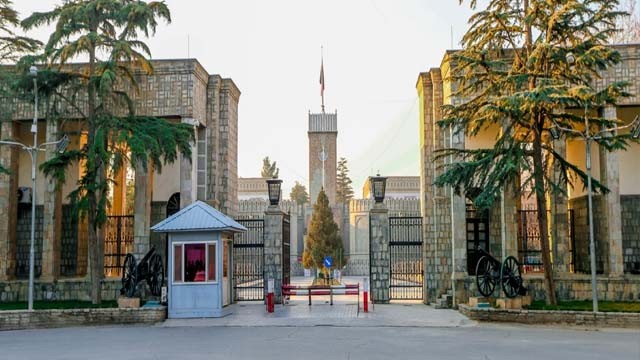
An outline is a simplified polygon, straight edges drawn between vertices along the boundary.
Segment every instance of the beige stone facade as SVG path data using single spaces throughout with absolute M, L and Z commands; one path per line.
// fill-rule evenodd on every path
M 499 127 L 495 126 L 480 132 L 477 136 L 451 135 L 450 131 L 439 127 L 436 122 L 442 118 L 442 106 L 448 104 L 460 104 L 463 100 L 452 95 L 457 84 L 449 82 L 451 54 L 451 50 L 444 55 L 440 68 L 432 68 L 420 74 L 416 86 L 419 99 L 420 147 L 421 161 L 420 194 L 424 231 L 425 275 L 424 300 L 430 302 L 454 288 L 457 301 L 461 302 L 475 293 L 474 277 L 469 276 L 467 242 L 469 234 L 464 230 L 468 226 L 465 197 L 454 195 L 450 188 L 436 188 L 433 184 L 440 172 L 440 167 L 446 159 L 435 160 L 434 154 L 440 149 L 451 147 L 466 149 L 492 147 Z M 640 283 L 640 236 L 640 222 L 633 218 L 640 208 L 640 171 L 636 163 L 640 153 L 640 145 L 634 143 L 627 151 L 611 153 L 595 146 L 592 150 L 594 178 L 600 180 L 611 190 L 610 194 L 596 198 L 594 209 L 595 229 L 599 267 L 599 290 L 608 288 L 610 280 Z M 581 186 L 568 190 L 569 198 L 558 195 L 551 196 L 549 213 L 554 273 L 563 280 L 576 276 L 584 283 L 580 274 L 590 271 L 580 264 L 588 263 L 588 228 L 585 200 L 586 191 Z M 489 250 L 498 260 L 512 254 L 525 263 L 530 254 L 523 247 L 523 234 L 528 229 L 524 221 L 526 202 L 506 189 L 502 197 L 488 215 Z M 630 123 L 640 111 L 640 45 L 615 46 L 622 56 L 622 63 L 601 73 L 595 84 L 598 89 L 613 81 L 627 81 L 631 83 L 628 90 L 635 95 L 625 99 L 617 106 L 593 110 L 605 117 Z M 554 142 L 554 147 L 570 161 L 585 170 L 585 142 L 561 140 Z M 561 299 L 583 298 L 570 285 L 557 290 Z M 637 300 L 640 294 L 621 290 L 615 299 Z M 535 272 L 535 266 L 525 267 L 527 271 Z
M 386 187 L 385 198 L 400 199 L 419 199 L 420 195 L 420 176 L 388 176 L 386 182 Z M 370 187 L 370 177 L 365 180 L 362 191 L 362 199 L 374 199 Z
M 268 189 L 266 181 L 267 179 L 260 177 L 254 178 L 238 178 L 238 201 L 257 199 L 268 200 Z
M 329 200 L 330 205 L 336 205 L 336 186 L 337 164 L 337 113 L 309 113 L 309 126 L 308 130 L 309 146 L 309 191 L 311 204 L 314 204 L 321 189 L 323 188 Z
M 213 204 L 227 215 L 235 216 L 238 210 L 238 178 L 237 173 L 238 141 L 238 107 L 240 91 L 232 80 L 209 74 L 197 60 L 193 59 L 153 60 L 154 73 L 150 75 L 137 74 L 139 92 L 131 92 L 134 99 L 137 115 L 160 117 L 166 120 L 191 124 L 196 134 L 196 140 L 192 146 L 192 158 L 180 158 L 175 163 L 145 172 L 141 167 L 131 170 L 135 189 L 134 204 L 126 204 L 124 174 L 113 175 L 117 182 L 113 190 L 111 213 L 133 217 L 129 225 L 123 225 L 125 248 L 123 252 L 131 251 L 139 258 L 153 245 L 164 254 L 164 236 L 149 233 L 149 226 L 166 217 L 169 201 L 178 199 L 179 205 L 183 207 L 196 200 L 203 200 Z M 37 210 L 37 225 L 44 229 L 36 234 L 38 249 L 36 265 L 42 281 L 51 281 L 61 277 L 84 276 L 87 267 L 86 225 L 75 219 L 75 225 L 68 223 L 68 194 L 73 190 L 82 170 L 78 165 L 68 171 L 66 183 L 57 190 L 55 185 L 40 172 L 37 176 L 36 206 L 44 211 Z M 23 243 L 20 218 L 31 213 L 21 210 L 25 204 L 19 204 L 16 195 L 18 188 L 31 188 L 29 156 L 14 148 L 2 146 L 0 150 L 0 163 L 12 169 L 12 175 L 0 175 L 0 211 L 4 212 L 0 218 L 0 282 L 15 279 L 18 273 L 16 264 L 22 255 L 21 247 Z M 70 149 L 76 149 L 83 145 L 86 128 L 83 119 L 73 114 L 63 125 L 54 124 L 45 118 L 40 118 L 38 123 L 40 142 L 57 140 L 63 132 L 71 137 Z M 31 141 L 29 127 L 33 114 L 31 104 L 19 104 L 13 117 L 2 122 L 1 137 L 18 141 L 29 145 Z M 67 258 L 70 253 L 75 254 L 74 262 Z M 44 155 L 38 159 L 40 164 L 45 159 Z M 78 102 L 81 108 L 86 105 L 82 102 Z

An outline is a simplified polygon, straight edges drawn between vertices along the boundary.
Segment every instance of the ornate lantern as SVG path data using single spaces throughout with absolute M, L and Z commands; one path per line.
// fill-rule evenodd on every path
M 282 180 L 274 178 L 275 179 L 268 179 L 267 181 L 268 189 L 268 193 L 270 205 L 275 206 L 279 204 L 281 192 L 281 188 Z
M 381 177 L 379 173 L 375 177 L 371 177 L 370 180 L 371 187 L 376 204 L 377 203 L 382 203 L 385 197 L 386 186 L 386 182 L 387 178 L 385 177 Z

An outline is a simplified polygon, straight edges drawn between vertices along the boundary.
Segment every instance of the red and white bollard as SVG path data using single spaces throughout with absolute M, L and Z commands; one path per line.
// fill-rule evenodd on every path
M 364 313 L 368 313 L 368 303 L 369 299 L 368 298 L 369 286 L 368 279 L 364 278 L 366 279 L 363 279 L 363 309 Z
M 268 280 L 267 295 L 267 312 L 269 313 L 273 313 L 275 308 L 274 301 L 274 282 L 273 278 Z

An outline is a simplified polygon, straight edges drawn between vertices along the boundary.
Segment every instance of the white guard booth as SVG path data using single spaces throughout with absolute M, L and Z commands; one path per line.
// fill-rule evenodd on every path
M 151 231 L 168 233 L 168 318 L 179 318 L 223 317 L 231 312 L 227 306 L 232 303 L 232 276 L 233 262 L 232 247 L 233 234 L 248 231 L 244 227 L 204 202 L 196 201 L 170 217 L 152 227 Z

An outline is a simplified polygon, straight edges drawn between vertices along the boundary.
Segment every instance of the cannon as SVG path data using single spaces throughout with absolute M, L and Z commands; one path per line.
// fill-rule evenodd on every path
M 126 254 L 122 270 L 122 287 L 120 293 L 128 297 L 133 297 L 138 284 L 145 280 L 149 286 L 152 296 L 161 296 L 161 289 L 164 283 L 164 268 L 161 256 L 155 252 L 155 247 L 152 247 L 145 255 L 137 265 L 136 260 L 133 254 L 129 253 Z
M 476 266 L 476 283 L 478 290 L 484 297 L 488 297 L 492 295 L 497 283 L 500 283 L 507 298 L 513 298 L 519 295 L 526 295 L 527 290 L 522 284 L 522 278 L 520 264 L 515 257 L 509 256 L 501 263 L 489 253 L 482 249 L 476 249 L 480 256 Z

